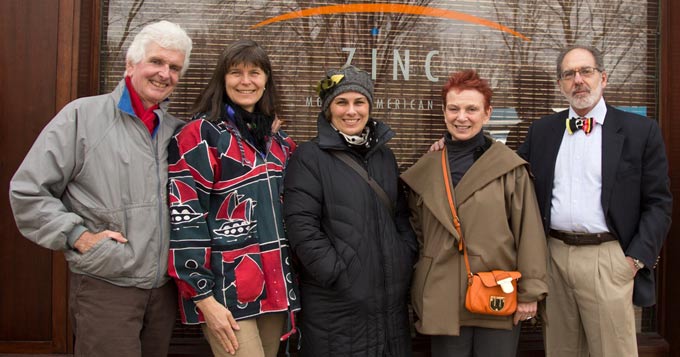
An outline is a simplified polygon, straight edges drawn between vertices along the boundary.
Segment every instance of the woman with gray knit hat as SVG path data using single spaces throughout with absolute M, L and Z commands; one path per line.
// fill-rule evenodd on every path
M 411 356 L 410 329 L 407 306 L 410 279 L 417 252 L 415 235 L 409 223 L 409 214 L 394 155 L 386 144 L 395 134 L 388 126 L 370 117 L 373 101 L 373 85 L 369 74 L 350 65 L 337 70 L 332 70 L 317 84 L 317 91 L 322 101 L 322 109 L 318 117 L 318 136 L 297 148 L 289 163 L 284 181 L 284 215 L 288 237 L 300 266 L 301 301 L 303 312 L 301 319 L 301 356 Z

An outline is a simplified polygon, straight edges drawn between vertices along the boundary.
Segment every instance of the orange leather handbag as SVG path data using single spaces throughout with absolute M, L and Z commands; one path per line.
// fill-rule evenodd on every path
M 516 282 L 521 277 L 521 273 L 514 271 L 507 271 L 496 270 L 489 272 L 478 272 L 468 277 L 468 286 L 465 303 L 468 311 L 475 313 L 493 315 L 505 316 L 513 314 L 516 310 L 517 306 L 517 301 Z M 504 284 L 507 287 L 503 289 Z
M 453 218 L 454 226 L 459 236 L 459 251 L 463 252 L 464 260 L 467 272 L 468 286 L 466 294 L 465 305 L 467 310 L 473 313 L 502 316 L 512 315 L 516 311 L 517 305 L 517 280 L 521 277 L 521 273 L 517 271 L 511 271 L 495 270 L 488 272 L 483 272 L 471 273 L 468 256 L 454 203 L 449 179 L 449 175 L 446 165 L 447 157 L 445 148 L 441 155 L 442 164 L 442 168 L 448 201 Z

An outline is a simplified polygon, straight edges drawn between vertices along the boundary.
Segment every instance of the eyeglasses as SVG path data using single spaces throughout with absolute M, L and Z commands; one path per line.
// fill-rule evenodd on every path
M 563 80 L 573 80 L 575 77 L 576 73 L 579 73 L 581 77 L 585 78 L 589 78 L 593 76 L 596 70 L 597 71 L 601 72 L 603 71 L 598 68 L 590 67 L 582 67 L 582 68 L 575 70 L 567 70 L 562 72 L 559 77 Z

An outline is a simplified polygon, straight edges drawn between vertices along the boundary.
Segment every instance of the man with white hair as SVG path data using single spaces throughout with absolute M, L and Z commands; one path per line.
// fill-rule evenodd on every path
M 175 286 L 167 275 L 167 259 L 169 240 L 169 216 L 167 206 L 167 147 L 172 135 L 184 123 L 168 113 L 168 99 L 188 65 L 193 42 L 181 27 L 167 20 L 146 25 L 134 39 L 127 52 L 125 76 L 111 93 L 78 99 L 66 105 L 41 132 L 10 183 L 10 201 L 18 228 L 26 238 L 46 248 L 63 251 L 70 268 L 69 311 L 75 335 L 75 356 L 167 356 L 177 308 Z

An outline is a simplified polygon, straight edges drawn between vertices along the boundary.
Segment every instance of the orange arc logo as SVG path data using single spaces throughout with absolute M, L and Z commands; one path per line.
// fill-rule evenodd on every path
M 443 18 L 462 21 L 477 24 L 508 33 L 525 41 L 531 41 L 529 38 L 514 30 L 495 22 L 474 16 L 454 11 L 422 6 L 399 4 L 346 4 L 344 5 L 338 5 L 324 6 L 291 12 L 274 17 L 261 22 L 251 27 L 252 29 L 283 21 L 312 16 L 345 13 L 400 13 Z

